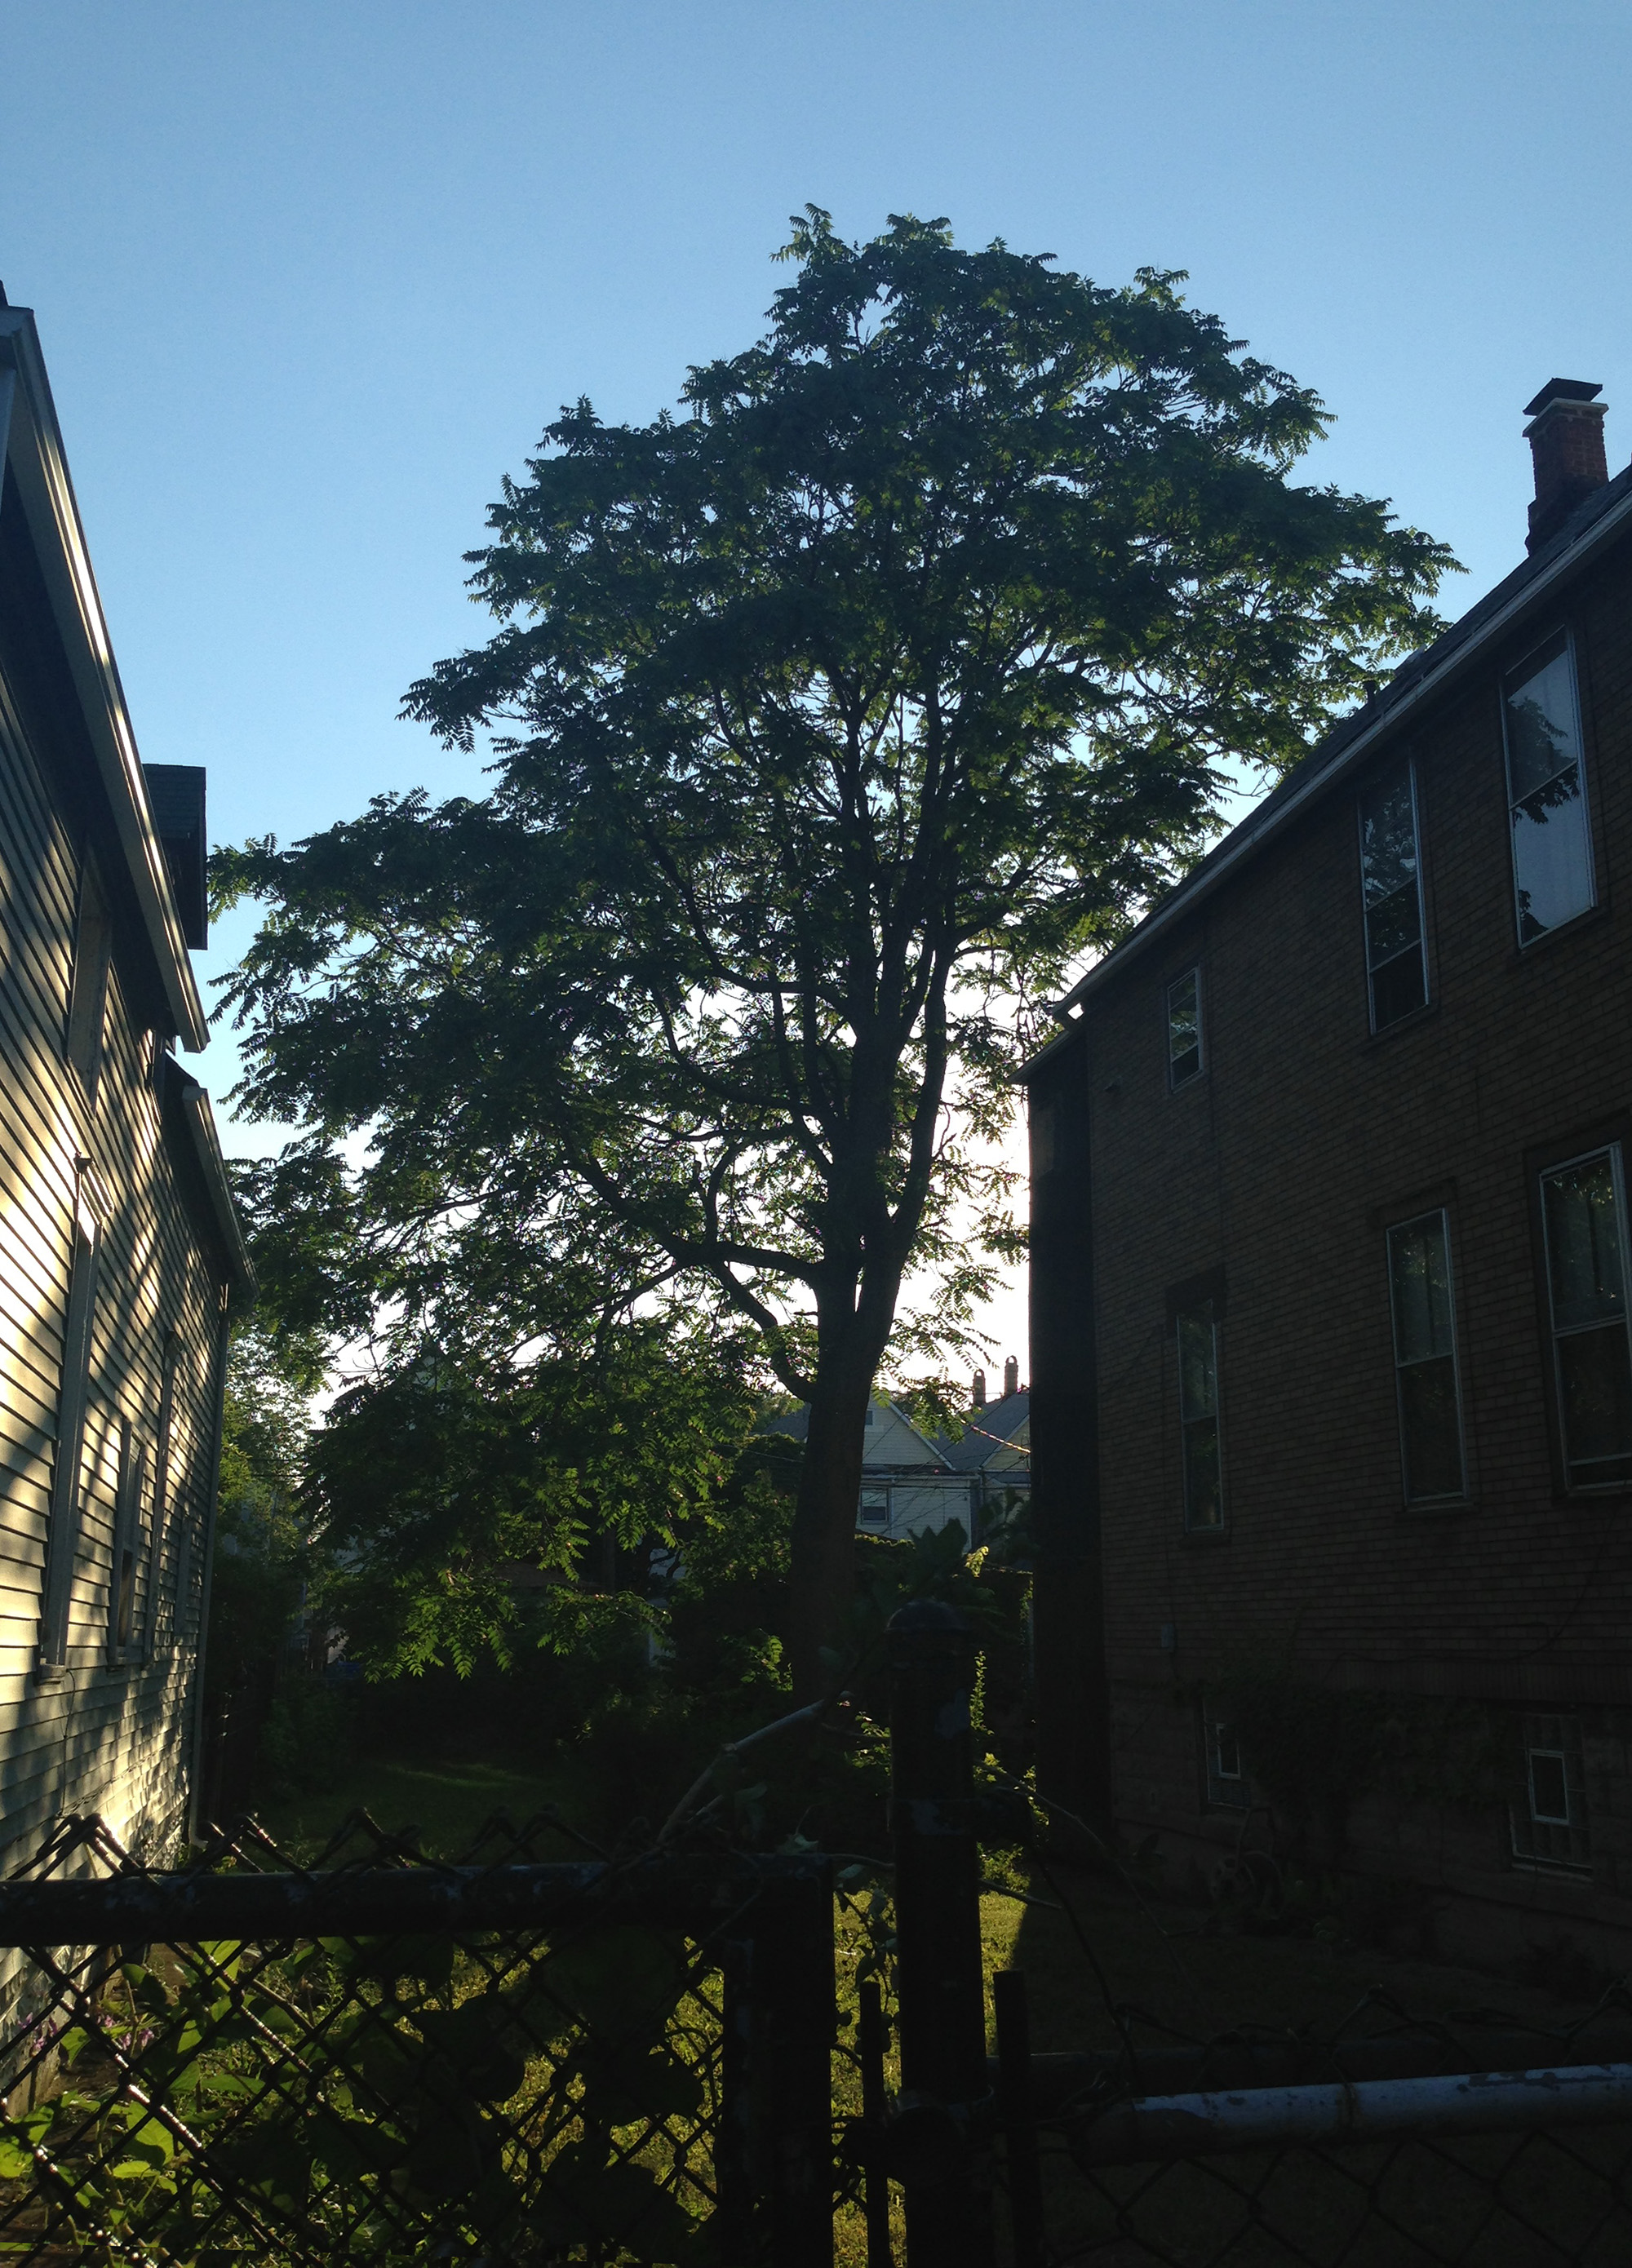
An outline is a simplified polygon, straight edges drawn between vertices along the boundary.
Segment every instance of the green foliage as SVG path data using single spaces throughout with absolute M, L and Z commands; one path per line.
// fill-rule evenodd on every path
M 298 1795 L 324 1792 L 335 1786 L 349 1759 L 352 1731 L 351 1698 L 308 1673 L 285 1675 L 270 1705 L 261 1734 L 258 1755 L 258 1789 L 262 1797 L 284 1802 Z
M 1394 1801 L 1477 1811 L 1499 1800 L 1504 1760 L 1492 1713 L 1478 1704 L 1312 1684 L 1274 1663 L 1259 1667 L 1237 1666 L 1211 1687 L 1216 1706 L 1234 1727 L 1251 1777 L 1300 1842 L 1317 1825 L 1340 1848 L 1352 1808 L 1362 1796 L 1379 1791 Z
M 566 1346 L 601 1316 L 661 1307 L 750 1327 L 759 1359 L 813 1407 L 794 1604 L 832 1634 L 866 1391 L 892 1334 L 898 1356 L 960 1359 L 997 1260 L 1021 1248 L 986 1142 L 1007 1128 L 1033 1006 L 1086 951 L 1105 948 L 1205 849 L 1230 762 L 1284 770 L 1384 664 L 1436 627 L 1425 606 L 1449 555 L 1374 502 L 1288 478 L 1326 422 L 1317 396 L 1250 356 L 1156 270 L 1110 289 L 999 245 L 964 252 L 944 223 L 898 217 L 871 243 L 846 246 L 812 207 L 787 247 L 795 270 L 758 345 L 690 373 L 683 418 L 609 427 L 580 401 L 493 507 L 472 581 L 498 629 L 412 688 L 406 710 L 454 745 L 493 734 L 497 784 L 484 799 L 392 796 L 289 850 L 268 840 L 216 857 L 216 901 L 259 898 L 265 922 L 225 994 L 247 1036 L 240 1107 L 305 1130 L 284 1155 L 244 1175 L 270 1310 L 286 1331 L 377 1329 L 408 1351 Z
M 617 1653 L 651 1621 L 641 1584 L 619 1583 L 619 1562 L 706 1528 L 714 1503 L 724 1500 L 756 1412 L 753 1397 L 719 1347 L 648 1322 L 606 1330 L 591 1351 L 505 1364 L 422 1355 L 353 1385 L 338 1396 L 309 1449 L 304 1503 L 335 1565 L 324 1597 L 354 1656 L 378 1676 L 416 1672 L 445 1661 L 467 1673 L 485 1652 L 507 1665 L 525 1636 L 558 1653 Z M 542 1573 L 558 1579 L 548 1591 L 520 1587 Z
M 713 2257 L 705 2216 L 717 2096 L 716 2029 L 682 1942 L 651 1931 L 607 1927 L 520 1958 L 445 1938 L 307 1943 L 281 1960 L 249 1948 L 214 1944 L 168 1955 L 166 1975 L 129 1959 L 58 2044 L 68 2082 L 18 2117 L 0 2117 L 0 2183 L 28 2184 L 53 2215 L 53 2242 L 75 2241 L 74 2258 L 161 2257 L 183 2268 L 236 2257 L 247 2235 L 270 2266 L 332 2247 L 336 2257 L 382 2263 L 542 2242 L 578 2247 L 590 2235 L 603 2257 L 704 2264 Z M 222 2191 L 247 2209 L 222 2213 Z
M 210 1700 L 268 1680 L 274 1675 L 314 1571 L 309 1526 L 300 1503 L 301 1477 L 310 1429 L 308 1395 L 263 1329 L 254 1316 L 236 1329 L 231 1344 L 223 1416 L 223 1441 L 205 1673 Z

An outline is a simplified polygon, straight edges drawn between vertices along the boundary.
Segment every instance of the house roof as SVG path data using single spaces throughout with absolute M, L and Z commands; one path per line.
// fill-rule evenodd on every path
M 922 1447 L 925 1456 L 908 1466 L 898 1458 L 880 1455 L 889 1427 L 877 1430 L 865 1444 L 863 1473 L 906 1473 L 929 1466 L 952 1472 L 977 1472 L 1001 1451 L 1015 1449 L 1014 1436 L 1021 1430 L 1030 1415 L 1030 1393 L 1013 1393 L 972 1411 L 964 1422 L 964 1432 L 956 1442 L 942 1434 L 926 1435 L 897 1406 L 881 1396 L 874 1397 L 874 1410 L 886 1412 Z M 769 1415 L 761 1421 L 760 1431 L 779 1432 L 803 1441 L 808 1432 L 809 1408 L 802 1404 L 796 1410 Z
M 1071 1012 L 1185 917 L 1316 798 L 1330 790 L 1390 736 L 1461 678 L 1540 601 L 1632 526 L 1632 470 L 1630 466 L 1583 500 L 1556 533 L 1429 645 L 1405 660 L 1375 696 L 1334 727 L 1152 909 L 1122 942 L 1091 967 L 1057 1006 L 1068 1028 L 1046 1043 L 1022 1069 L 1023 1079 L 1070 1040 Z
M 108 810 L 174 1032 L 188 1050 L 203 1049 L 209 1037 L 205 1012 L 192 971 L 81 522 L 33 313 L 27 309 L 0 306 L 0 460 L 20 504 L 93 753 L 98 786 Z
M 1013 1393 L 974 1410 L 965 1420 L 962 1437 L 955 1442 L 938 1436 L 935 1444 L 955 1470 L 973 1471 L 981 1469 L 1001 1452 L 1014 1447 L 1014 1436 L 1019 1432 L 1030 1415 L 1030 1390 Z

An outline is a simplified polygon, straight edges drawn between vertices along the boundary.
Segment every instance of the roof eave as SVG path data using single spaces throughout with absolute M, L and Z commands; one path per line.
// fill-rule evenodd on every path
M 0 373 L 14 379 L 11 415 L 0 440 L 18 485 L 54 613 L 175 1034 L 188 1051 L 203 1050 L 210 1038 L 207 1018 L 174 907 L 131 725 L 91 563 L 32 312 L 23 308 L 0 308 Z
M 1023 1081 L 1067 1044 L 1081 1025 L 1070 1013 L 1181 917 L 1189 913 L 1296 814 L 1372 753 L 1375 748 L 1470 670 L 1523 615 L 1632 523 L 1631 486 L 1616 503 L 1593 520 L 1469 636 L 1457 641 L 1437 665 L 1430 663 L 1415 682 L 1368 725 L 1320 761 L 1318 749 L 1311 754 L 1309 777 L 1293 784 L 1292 791 L 1241 823 L 1194 875 L 1177 887 L 1119 945 L 1090 968 L 1058 1005 L 1066 1027 L 1023 1064 L 1017 1076 Z
M 232 1306 L 237 1311 L 254 1304 L 258 1286 L 237 1212 L 208 1093 L 176 1065 L 181 1115 L 204 1182 L 232 1276 Z

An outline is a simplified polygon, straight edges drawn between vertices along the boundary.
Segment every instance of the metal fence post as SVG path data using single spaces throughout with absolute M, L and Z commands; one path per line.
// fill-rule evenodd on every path
M 1029 2012 L 1025 1977 L 1018 1970 L 998 1970 L 993 1978 L 994 2010 L 1000 2072 L 1000 2107 L 1006 2138 L 1006 2164 L 1015 2268 L 1043 2268 L 1045 2258 L 1045 2222 L 1039 2155 L 1031 2093 Z
M 761 2066 L 757 2086 L 768 2157 L 770 2258 L 780 2268 L 832 2268 L 835 2198 L 831 2061 L 837 2029 L 832 1889 L 825 1860 L 812 1866 L 810 1881 L 754 1920 L 753 1992 L 757 2007 L 754 2052 Z
M 894 1852 L 902 2090 L 897 2135 L 912 2148 L 897 2155 L 905 2179 L 907 2268 L 988 2268 L 994 2258 L 978 1851 L 974 1830 L 970 1709 L 975 1668 L 974 1635 L 961 1616 L 940 1602 L 917 1601 L 898 1610 L 889 1625 L 891 1756 L 890 1822 Z

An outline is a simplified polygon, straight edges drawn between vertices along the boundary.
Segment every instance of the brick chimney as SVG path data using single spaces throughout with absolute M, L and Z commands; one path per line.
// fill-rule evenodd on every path
M 986 1395 L 986 1381 L 984 1369 L 978 1369 L 973 1373 L 972 1391 L 972 1405 L 977 1410 L 985 1409 Z
M 1556 534 L 1577 504 L 1608 480 L 1603 424 L 1606 405 L 1597 401 L 1602 387 L 1581 380 L 1552 379 L 1526 406 L 1525 413 L 1532 421 L 1524 431 L 1532 448 L 1535 481 L 1535 501 L 1530 505 L 1527 549 L 1533 554 Z
M 1019 1389 L 1019 1368 L 1017 1358 L 1012 1356 L 1006 1359 L 1004 1369 L 1004 1398 L 1015 1395 Z

